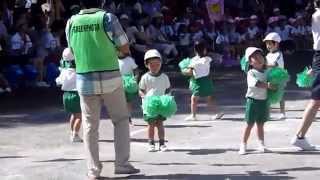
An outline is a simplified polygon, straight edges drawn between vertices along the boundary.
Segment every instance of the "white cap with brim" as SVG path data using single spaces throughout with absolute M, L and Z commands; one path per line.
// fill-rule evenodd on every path
M 256 52 L 256 51 L 260 51 L 262 53 L 263 52 L 262 49 L 254 47 L 248 47 L 245 52 L 245 55 L 246 61 L 249 61 L 250 56 Z
M 161 61 L 161 58 L 162 60 L 161 55 L 158 50 L 155 49 L 151 49 L 147 51 L 144 56 L 144 61 L 145 61 L 151 58 L 159 58 Z
M 62 54 L 62 56 L 63 60 L 70 61 L 75 59 L 72 52 L 70 48 L 65 48 Z
M 267 35 L 264 39 L 263 42 L 264 40 L 264 42 L 269 40 L 270 41 L 274 41 L 280 43 L 281 42 L 281 38 L 279 34 L 275 32 L 272 32 L 268 34 Z

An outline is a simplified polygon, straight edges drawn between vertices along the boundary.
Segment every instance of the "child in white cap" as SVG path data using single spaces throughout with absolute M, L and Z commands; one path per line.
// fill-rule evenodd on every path
M 76 86 L 76 81 L 75 60 L 73 54 L 70 48 L 65 48 L 63 52 L 62 57 L 60 71 L 61 71 L 59 76 L 56 80 L 56 83 L 61 86 L 62 91 L 64 91 L 63 96 L 63 102 L 64 108 L 66 112 L 71 113 L 70 120 L 71 133 L 70 134 L 70 141 L 73 142 L 82 142 L 82 140 L 79 136 L 78 134 L 81 126 L 81 115 L 80 98 L 77 91 Z
M 149 71 L 142 76 L 139 85 L 139 94 L 143 101 L 146 96 L 159 96 L 164 95 L 170 93 L 170 82 L 168 76 L 164 73 L 161 72 L 162 57 L 158 51 L 154 49 L 150 49 L 145 53 L 144 58 L 145 65 Z M 155 129 L 156 127 L 158 131 L 159 143 L 159 148 L 158 150 L 163 152 L 167 150 L 165 143 L 165 130 L 162 122 L 166 120 L 166 118 L 160 115 L 155 118 L 149 118 L 144 115 L 144 119 L 148 124 L 148 129 L 149 147 L 148 151 L 153 152 L 157 151 L 155 144 L 154 137 Z
M 263 41 L 264 41 L 269 52 L 266 57 L 266 64 L 268 68 L 277 67 L 285 69 L 284 68 L 284 62 L 283 55 L 281 51 L 279 45 L 280 47 L 281 38 L 279 34 L 275 32 L 271 32 L 265 37 Z M 283 98 L 280 102 L 280 109 L 281 115 L 280 113 L 279 119 L 284 119 L 286 118 L 285 111 L 285 102 Z
M 266 68 L 265 60 L 262 54 L 262 50 L 258 48 L 254 47 L 248 47 L 245 52 L 246 59 L 249 63 L 249 70 L 247 73 L 247 86 L 248 86 L 246 95 L 247 101 L 246 103 L 245 120 L 247 123 L 243 134 L 242 141 L 240 145 L 239 154 L 241 155 L 246 154 L 247 150 L 247 143 L 253 126 L 256 124 L 257 128 L 257 133 L 259 141 L 258 148 L 258 152 L 264 153 L 266 150 L 264 143 L 264 123 L 269 120 L 269 106 L 267 100 L 267 89 L 274 89 L 270 83 L 267 83 Z

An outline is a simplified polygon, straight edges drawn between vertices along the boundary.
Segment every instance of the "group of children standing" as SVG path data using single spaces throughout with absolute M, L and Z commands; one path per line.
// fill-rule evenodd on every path
M 284 68 L 284 63 L 282 54 L 279 48 L 281 40 L 279 34 L 272 32 L 265 37 L 264 41 L 269 52 L 264 59 L 262 49 L 254 47 L 249 47 L 246 49 L 245 56 L 249 64 L 249 69 L 247 73 L 247 81 L 248 87 L 246 95 L 247 100 L 246 104 L 245 119 L 247 124 L 244 131 L 239 151 L 239 154 L 245 154 L 247 142 L 252 128 L 256 123 L 259 142 L 258 150 L 261 152 L 267 151 L 264 144 L 264 123 L 269 120 L 269 111 L 270 107 L 267 101 L 267 90 L 278 88 L 267 82 L 266 71 L 268 68 L 277 67 Z M 192 91 L 191 100 L 191 114 L 185 120 L 197 120 L 197 105 L 199 98 L 203 97 L 207 99 L 207 104 L 211 111 L 216 113 L 210 118 L 213 120 L 222 118 L 224 114 L 218 110 L 213 97 L 214 88 L 210 72 L 210 64 L 212 60 L 207 54 L 208 50 L 205 41 L 195 41 L 194 50 L 195 55 L 191 60 L 190 64 L 182 73 L 190 77 L 190 90 Z M 81 124 L 81 112 L 79 96 L 76 91 L 76 78 L 74 58 L 70 49 L 66 48 L 63 53 L 61 74 L 57 79 L 57 84 L 61 84 L 64 92 L 63 99 L 65 110 L 71 114 L 70 120 L 71 128 L 71 142 L 78 142 L 82 141 L 78 134 Z M 144 63 L 148 70 L 140 79 L 138 93 L 143 102 L 146 96 L 158 96 L 170 94 L 171 84 L 167 75 L 161 71 L 162 57 L 160 53 L 155 49 L 151 49 L 146 52 L 144 56 Z M 144 116 L 144 120 L 148 123 L 148 132 L 149 152 L 162 151 L 166 151 L 167 147 L 165 144 L 165 130 L 163 122 L 167 119 L 159 115 L 151 120 Z M 137 75 L 137 66 L 131 57 L 119 57 L 119 66 L 122 75 Z M 126 94 L 129 112 L 132 110 L 132 101 L 137 94 Z M 280 119 L 285 119 L 285 112 L 284 99 L 280 104 L 281 114 Z M 155 129 L 157 128 L 159 143 L 159 148 L 155 147 Z M 130 117 L 129 121 L 132 122 Z

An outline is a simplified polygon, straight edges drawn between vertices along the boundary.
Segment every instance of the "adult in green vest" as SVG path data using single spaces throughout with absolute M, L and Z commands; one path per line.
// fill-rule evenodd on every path
M 88 167 L 88 178 L 95 179 L 100 177 L 102 166 L 99 157 L 98 133 L 101 107 L 102 103 L 108 108 L 108 112 L 114 125 L 115 157 L 115 174 L 133 174 L 141 171 L 133 167 L 129 162 L 130 148 L 129 125 L 129 116 L 120 74 L 117 53 L 118 50 L 122 55 L 130 55 L 128 40 L 126 35 L 118 21 L 117 17 L 98 8 L 99 6 L 99 0 L 80 0 L 83 9 L 77 14 L 71 17 L 67 23 L 66 32 L 69 47 L 72 49 L 75 57 L 77 77 L 77 89 L 79 93 L 82 113 L 83 118 L 84 142 Z

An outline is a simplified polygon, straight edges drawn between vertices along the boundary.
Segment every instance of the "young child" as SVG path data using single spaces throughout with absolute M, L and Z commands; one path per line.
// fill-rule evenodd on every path
M 197 111 L 197 107 L 198 101 L 200 97 L 206 97 L 207 99 L 207 104 L 211 111 L 217 111 L 212 94 L 213 92 L 213 85 L 212 80 L 210 77 L 210 64 L 212 60 L 211 58 L 207 56 L 207 47 L 205 42 L 203 41 L 196 41 L 194 47 L 194 49 L 196 56 L 191 59 L 191 62 L 188 68 L 184 73 L 187 75 L 192 76 L 192 80 L 190 82 L 190 87 L 192 92 L 191 101 L 191 115 L 186 118 L 186 120 L 191 121 L 197 120 L 196 115 Z M 216 119 L 221 119 L 224 114 L 222 113 L 217 113 L 216 115 L 211 118 L 211 119 L 215 120 Z
M 143 101 L 145 96 L 155 96 L 153 95 L 159 96 L 170 93 L 170 82 L 168 76 L 160 71 L 162 62 L 161 54 L 155 49 L 151 49 L 146 52 L 144 56 L 144 60 L 145 64 L 149 71 L 145 74 L 142 77 L 139 84 L 139 93 Z M 149 152 L 153 152 L 157 151 L 155 146 L 154 137 L 154 133 L 156 127 L 158 131 L 159 143 L 159 151 L 166 151 L 167 149 L 165 142 L 165 130 L 163 125 L 163 121 L 167 119 L 161 116 L 157 117 L 152 119 L 143 118 L 148 122 L 148 124 Z
M 275 32 L 272 32 L 267 35 L 263 41 L 264 41 L 269 52 L 266 57 L 266 64 L 268 68 L 277 67 L 284 68 L 284 61 L 282 52 L 281 52 L 279 47 L 281 40 L 281 38 L 279 34 Z M 280 113 L 279 119 L 284 119 L 286 118 L 285 113 L 285 102 L 283 98 L 280 102 L 280 109 L 281 115 Z
M 257 127 L 257 133 L 259 141 L 258 151 L 264 153 L 266 150 L 264 143 L 264 124 L 269 118 L 269 106 L 267 100 L 267 89 L 273 89 L 272 85 L 266 81 L 267 78 L 265 69 L 266 69 L 265 65 L 265 61 L 262 54 L 262 50 L 254 47 L 249 47 L 246 49 L 245 56 L 249 62 L 250 68 L 247 74 L 247 82 L 248 86 L 246 96 L 247 100 L 246 104 L 245 121 L 247 122 L 245 130 L 243 134 L 242 140 L 239 151 L 240 155 L 246 154 L 247 144 L 251 131 L 251 130 L 255 123 Z
M 121 57 L 121 54 L 119 57 L 119 64 L 120 72 L 122 76 L 127 75 L 134 75 L 136 78 L 137 80 L 138 71 L 137 67 L 138 67 L 133 58 L 129 56 L 125 57 Z M 137 96 L 137 93 L 129 93 L 125 92 L 127 102 L 127 106 L 130 114 L 132 110 L 132 103 L 133 99 Z M 129 117 L 129 123 L 133 125 L 131 117 Z
M 62 85 L 61 89 L 64 91 L 63 98 L 63 102 L 64 108 L 66 112 L 71 113 L 70 120 L 70 125 L 71 129 L 70 140 L 72 142 L 82 142 L 82 140 L 79 136 L 78 134 L 81 126 L 81 113 L 80 100 L 76 87 L 76 77 L 75 64 L 74 57 L 70 48 L 65 48 L 62 55 L 61 66 L 61 72 L 59 76 L 56 80 L 56 81 L 58 85 Z

